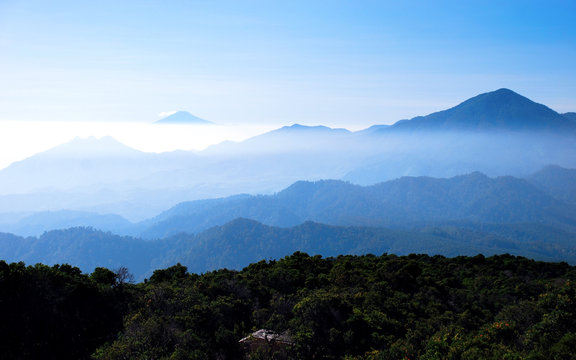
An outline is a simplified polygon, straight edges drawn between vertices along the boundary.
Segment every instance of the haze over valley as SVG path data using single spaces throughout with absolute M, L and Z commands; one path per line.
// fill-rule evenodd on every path
M 149 275 L 155 267 L 183 263 L 198 272 L 224 267 L 239 268 L 259 259 L 281 257 L 299 249 L 329 256 L 344 253 L 420 252 L 449 255 L 507 252 L 542 259 L 575 262 L 576 207 L 576 121 L 507 88 L 481 94 L 445 110 L 386 126 L 378 125 L 355 131 L 339 128 L 293 124 L 236 142 L 228 141 L 212 145 L 200 151 L 143 152 L 130 147 L 109 136 L 77 138 L 0 169 L 0 231 L 13 234 L 3 239 L 4 255 L 7 259 L 49 263 L 67 262 L 88 269 L 100 262 L 112 267 L 129 265 L 139 278 Z M 238 253 L 238 246 L 257 247 L 252 257 L 222 257 L 220 251 Z M 349 243 L 338 245 L 332 232 L 352 232 Z M 314 243 L 289 241 L 289 231 L 300 233 Z M 263 237 L 231 235 L 235 228 L 240 235 L 249 228 L 267 235 Z M 126 241 L 135 250 L 120 250 Z M 42 246 L 57 246 L 57 253 Z M 74 239 L 70 244 L 58 236 Z M 108 239 L 94 243 L 91 239 Z

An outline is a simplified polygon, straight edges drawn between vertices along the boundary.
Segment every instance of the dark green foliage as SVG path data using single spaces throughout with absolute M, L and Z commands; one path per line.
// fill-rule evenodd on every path
M 221 270 L 200 275 L 188 274 L 182 265 L 156 271 L 150 280 L 140 285 L 139 306 L 125 319 L 125 329 L 116 341 L 102 347 L 95 354 L 95 359 L 237 359 L 243 356 L 238 340 L 255 330 L 263 328 L 292 335 L 294 342 L 289 351 L 292 359 L 400 359 L 404 358 L 441 359 L 509 359 L 540 358 L 547 354 L 559 359 L 568 357 L 576 339 L 576 312 L 571 308 L 576 296 L 576 289 L 571 282 L 576 275 L 575 269 L 565 263 L 545 263 L 508 255 L 446 258 L 441 256 L 413 255 L 401 257 L 393 255 L 341 256 L 327 259 L 298 252 L 279 261 L 253 263 L 241 271 Z M 270 358 L 262 350 L 253 358 Z
M 155 271 L 149 280 L 134 286 L 122 280 L 122 272 L 97 267 L 91 275 L 82 274 L 79 269 L 68 265 L 49 266 L 0 263 L 1 354 L 9 359 L 88 359 L 92 353 L 92 359 L 242 359 L 247 351 L 238 341 L 259 328 L 290 335 L 294 343 L 288 348 L 289 359 L 522 359 L 571 359 L 576 342 L 576 268 L 564 263 L 546 263 L 508 255 L 446 258 L 442 256 L 414 255 L 403 256 L 389 255 L 342 256 L 327 258 L 297 252 L 278 261 L 262 261 L 252 264 L 240 271 L 220 270 L 202 274 L 192 274 L 181 264 Z M 261 349 L 254 354 L 253 359 L 272 359 L 271 353 Z
M 116 285 L 117 281 L 117 277 L 115 273 L 114 272 L 110 270 L 105 268 L 97 267 L 91 275 L 91 279 L 95 281 L 96 283 L 101 284 L 105 286 L 111 286 Z
M 125 330 L 118 341 L 100 349 L 94 356 L 98 359 L 194 359 L 219 358 L 237 359 L 242 357 L 242 350 L 238 341 L 251 329 L 246 327 L 250 320 L 251 303 L 247 297 L 242 295 L 244 287 L 233 281 L 233 273 L 225 270 L 200 276 L 187 274 L 185 266 L 177 265 L 168 269 L 156 271 L 150 281 L 141 286 L 139 307 L 125 319 Z
M 52 267 L 39 264 L 27 267 L 22 263 L 14 263 L 10 264 L 0 261 L 0 339 L 0 354 L 3 359 L 89 359 L 92 352 L 103 343 L 113 339 L 122 326 L 122 316 L 127 313 L 131 297 L 130 288 L 117 288 L 114 273 L 106 269 L 97 268 L 91 276 L 82 274 L 78 268 L 67 265 L 56 265 Z

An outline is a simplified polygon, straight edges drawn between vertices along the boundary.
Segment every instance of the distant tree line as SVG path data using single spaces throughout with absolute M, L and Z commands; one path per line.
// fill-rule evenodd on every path
M 274 359 L 275 355 L 265 351 L 248 353 L 239 340 L 256 330 L 263 329 L 288 335 L 294 340 L 287 353 L 290 359 L 571 359 L 576 343 L 576 268 L 565 263 L 546 263 L 508 255 L 447 258 L 423 255 L 342 256 L 327 258 L 297 252 L 278 261 L 259 261 L 239 271 L 221 270 L 200 274 L 189 273 L 181 264 L 157 271 L 145 282 L 133 284 L 126 268 L 113 271 L 100 267 L 88 275 L 69 265 L 47 266 L 0 262 L 0 336 L 0 352 L 5 359 L 241 359 L 249 355 L 251 359 Z

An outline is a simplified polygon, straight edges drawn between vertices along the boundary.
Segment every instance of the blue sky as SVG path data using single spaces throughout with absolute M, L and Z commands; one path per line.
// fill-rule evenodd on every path
M 576 110 L 576 1 L 489 1 L 414 1 L 299 1 L 190 0 L 186 1 L 77 1 L 0 0 L 0 120 L 150 122 L 157 120 L 160 112 L 185 109 L 198 116 L 222 124 L 262 123 L 283 125 L 295 123 L 356 127 L 372 124 L 383 124 L 448 108 L 476 94 L 507 87 L 561 112 Z

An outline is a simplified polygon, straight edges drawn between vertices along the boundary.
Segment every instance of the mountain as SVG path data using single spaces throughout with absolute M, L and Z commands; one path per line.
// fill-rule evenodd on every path
M 406 177 L 366 187 L 359 186 L 337 180 L 310 182 L 301 181 L 272 196 L 244 196 L 202 201 L 184 202 L 145 223 L 147 228 L 141 235 L 148 238 L 162 238 L 182 232 L 197 233 L 212 226 L 220 225 L 239 217 L 252 219 L 269 225 L 284 226 L 293 226 L 309 221 L 342 226 L 384 226 L 407 227 L 418 225 L 434 225 L 457 222 L 490 223 L 544 223 L 576 228 L 576 208 L 552 197 L 526 180 L 510 177 L 489 178 L 479 172 L 446 179 L 419 177 Z
M 348 132 L 313 126 L 310 134 L 306 127 L 301 127 L 298 136 L 277 132 L 268 136 L 256 137 L 232 148 L 200 152 L 145 153 L 125 146 L 111 138 L 79 138 L 16 163 L 0 171 L 0 212 L 29 212 L 71 210 L 105 213 L 116 213 L 131 220 L 149 217 L 184 200 L 189 200 L 227 196 L 242 192 L 265 193 L 277 191 L 300 179 L 315 180 L 326 177 L 337 178 L 345 175 L 348 165 L 344 160 L 344 156 L 335 155 L 335 145 L 330 145 L 330 151 L 317 151 L 322 144 L 337 143 L 331 140 L 319 140 L 318 132 L 332 134 Z M 282 161 L 277 157 L 281 151 Z
M 354 162 L 354 166 L 341 179 L 364 185 L 370 185 L 378 182 L 403 176 L 421 176 L 448 177 L 475 171 L 480 171 L 490 176 L 513 175 L 523 178 L 549 164 L 572 168 L 576 167 L 576 122 L 543 105 L 535 102 L 508 89 L 502 89 L 473 97 L 452 108 L 425 116 L 421 116 L 408 120 L 401 120 L 390 126 L 373 126 L 354 134 L 365 150 L 372 148 L 372 152 L 366 151 Z
M 565 125 L 570 122 L 566 117 L 508 90 L 502 90 L 480 95 L 446 111 L 397 123 L 392 126 L 374 126 L 364 131 L 355 132 L 321 126 L 290 125 L 237 143 L 231 142 L 215 145 L 198 152 L 145 153 L 125 146 L 110 138 L 77 139 L 14 164 L 0 171 L 0 213 L 70 210 L 100 213 L 116 213 L 132 221 L 139 221 L 184 201 L 224 197 L 240 193 L 259 194 L 274 194 L 298 181 L 318 181 L 324 179 L 339 179 L 366 186 L 406 176 L 446 178 L 478 171 L 492 177 L 507 175 L 525 177 L 547 165 L 554 164 L 567 168 L 576 168 L 576 136 Z M 524 129 L 524 125 L 532 131 L 513 131 L 504 129 Z
M 495 91 L 478 95 L 452 108 L 425 116 L 416 117 L 410 120 L 403 120 L 396 123 L 385 131 L 492 131 L 496 130 L 517 131 L 576 131 L 576 124 L 570 121 L 566 117 L 543 105 L 535 102 L 508 89 L 500 89 Z
M 267 132 L 266 134 L 290 133 L 295 133 L 314 132 L 323 133 L 335 131 L 339 131 L 348 132 L 347 130 L 343 129 L 334 129 L 326 126 L 318 125 L 311 126 L 294 123 L 294 124 L 286 126 Z
M 165 177 L 154 183 L 142 183 L 153 174 L 185 168 L 193 168 L 197 162 L 198 156 L 192 152 L 148 153 L 139 151 L 124 145 L 110 137 L 98 138 L 76 138 L 76 139 L 15 163 L 0 171 L 0 212 L 28 212 L 74 210 L 104 213 L 115 213 L 134 218 L 148 217 L 187 198 L 193 186 L 187 189 L 176 189 Z
M 110 137 L 97 138 L 91 137 L 87 138 L 76 138 L 67 143 L 58 146 L 15 163 L 0 171 L 0 194 L 7 194 L 22 193 L 44 189 L 66 189 L 100 183 L 115 182 L 138 178 L 149 172 L 151 167 L 160 166 L 156 154 L 145 153 L 128 147 Z
M 569 112 L 561 114 L 566 118 L 574 122 L 576 122 L 576 112 Z
M 38 236 L 47 231 L 59 229 L 66 229 L 74 227 L 88 227 L 98 229 L 104 231 L 110 231 L 116 234 L 130 234 L 135 225 L 117 214 L 100 214 L 88 212 L 60 210 L 62 211 L 56 211 L 38 212 L 10 222 L 0 222 L 0 232 L 7 232 L 23 236 Z
M 110 136 L 106 136 L 98 138 L 93 136 L 84 138 L 77 137 L 68 142 L 50 149 L 37 155 L 46 158 L 58 158 L 62 157 L 73 158 L 84 158 L 88 156 L 91 157 L 97 154 L 101 156 L 111 156 L 115 157 L 120 156 L 124 157 L 131 156 L 138 156 L 143 153 L 125 145 Z
M 65 263 L 80 267 L 83 271 L 90 272 L 97 267 L 106 267 L 110 269 L 116 269 L 122 266 L 128 267 L 133 274 L 142 275 L 154 267 L 153 262 L 154 257 L 161 252 L 165 243 L 150 243 L 142 240 L 129 237 L 124 237 L 88 228 L 79 227 L 61 230 L 53 230 L 45 233 L 38 237 L 21 237 L 8 234 L 0 233 L 0 251 L 3 260 L 10 262 L 17 262 L 22 261 L 28 264 L 42 263 L 51 265 Z
M 282 228 L 264 225 L 256 221 L 245 219 L 236 219 L 226 224 L 206 230 L 194 237 L 181 236 L 176 242 L 175 248 L 166 255 L 165 266 L 177 261 L 196 273 L 223 268 L 240 269 L 250 263 L 266 259 L 279 259 L 298 250 L 312 255 L 333 256 L 348 254 L 380 254 L 385 253 L 404 254 L 415 253 L 442 254 L 447 256 L 485 254 L 492 254 L 505 252 L 522 253 L 539 258 L 549 258 L 550 254 L 535 248 L 519 250 L 514 242 L 492 237 L 491 242 L 486 242 L 487 234 L 468 232 L 466 241 L 462 241 L 457 234 L 453 239 L 448 231 L 406 231 L 366 227 L 339 227 L 311 222 L 288 228 Z M 574 257 L 574 245 L 569 250 Z M 171 241 L 179 238 L 174 236 Z
M 452 226 L 415 228 L 409 231 L 382 228 L 333 226 L 312 222 L 306 222 L 297 226 L 283 228 L 265 225 L 255 221 L 241 218 L 209 229 L 196 235 L 182 234 L 161 240 L 147 241 L 138 238 L 124 237 L 88 228 L 73 228 L 47 232 L 38 237 L 22 237 L 0 232 L 0 253 L 7 262 L 43 263 L 49 265 L 66 263 L 80 268 L 85 272 L 91 272 L 97 267 L 106 267 L 110 269 L 125 267 L 140 281 L 150 276 L 155 269 L 164 268 L 179 263 L 187 267 L 192 272 L 200 273 L 223 268 L 238 270 L 253 262 L 282 258 L 296 251 L 302 251 L 313 255 L 334 256 L 350 254 L 381 254 L 386 253 L 404 255 L 415 253 L 436 254 L 450 256 L 483 254 L 487 255 L 508 253 L 543 260 L 576 262 L 575 234 L 557 228 L 539 224 L 511 224 L 459 227 Z
M 339 128 L 332 128 L 324 126 L 309 126 L 298 124 L 293 124 L 255 136 L 239 143 L 233 142 L 226 142 L 208 147 L 203 153 L 211 155 L 216 155 L 229 154 L 237 157 L 245 154 L 256 155 L 266 155 L 282 153 L 290 154 L 295 152 L 299 157 L 302 151 L 312 152 L 315 154 L 319 152 L 328 152 L 334 150 L 333 148 L 343 140 L 349 138 L 351 132 L 345 129 Z
M 528 181 L 539 187 L 556 198 L 561 200 L 569 204 L 576 205 L 576 169 L 568 169 L 558 166 L 551 165 L 546 167 L 527 178 Z
M 159 120 L 153 123 L 158 124 L 171 124 L 192 125 L 206 125 L 213 124 L 213 122 L 208 121 L 195 116 L 185 111 L 178 111 L 174 113 Z
M 193 237 L 183 235 L 170 238 L 170 241 L 176 241 L 174 247 L 165 257 L 165 265 L 173 264 L 177 261 L 195 272 L 224 268 L 241 269 L 249 263 L 265 259 L 277 259 L 297 251 L 305 252 L 313 255 L 334 256 L 349 254 L 377 254 L 388 253 L 402 255 L 414 253 L 450 256 L 483 254 L 487 255 L 507 253 L 539 259 L 568 261 L 572 263 L 576 261 L 575 233 L 537 224 L 507 224 L 488 226 L 484 228 L 429 227 L 415 228 L 408 231 L 382 228 L 352 226 L 346 227 L 329 225 L 313 222 L 306 222 L 297 226 L 283 228 L 265 225 L 255 221 L 239 218 L 223 225 L 211 228 Z
M 351 132 L 347 130 L 342 128 L 332 128 L 325 126 L 320 125 L 314 126 L 301 125 L 296 123 L 290 126 L 285 126 L 279 129 L 267 133 L 268 136 L 274 134 L 317 134 L 337 133 L 344 134 Z

